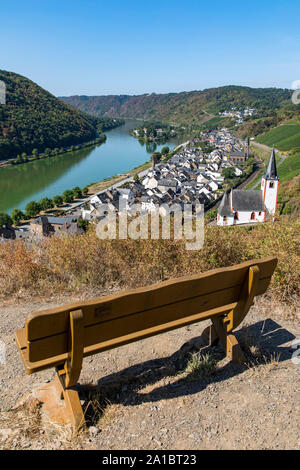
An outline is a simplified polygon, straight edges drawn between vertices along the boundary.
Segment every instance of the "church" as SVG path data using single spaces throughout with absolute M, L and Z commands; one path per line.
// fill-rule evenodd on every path
M 270 159 L 265 173 L 262 178 L 260 190 L 242 190 L 228 189 L 224 194 L 218 210 L 217 221 L 217 225 L 223 226 L 263 222 L 275 217 L 276 211 L 278 194 L 279 182 L 276 165 L 275 154 L 275 150 L 272 149 Z

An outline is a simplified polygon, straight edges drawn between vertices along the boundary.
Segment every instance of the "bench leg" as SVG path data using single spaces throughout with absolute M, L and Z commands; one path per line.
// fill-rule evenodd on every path
M 76 389 L 72 387 L 68 388 L 65 387 L 65 376 L 64 370 L 57 370 L 57 375 L 54 381 L 56 390 L 61 398 L 63 397 L 65 404 L 67 413 L 70 421 L 74 429 L 77 430 L 86 424 L 81 404 L 78 393 Z
M 226 329 L 223 322 L 221 318 L 213 318 L 212 321 L 213 325 L 212 326 L 216 334 L 220 340 L 225 352 L 227 357 L 228 357 L 234 362 L 238 364 L 244 364 L 246 360 L 243 352 L 235 336 L 231 333 L 227 333 Z
M 219 339 L 219 338 L 213 325 L 210 325 L 204 329 L 201 335 L 203 339 L 207 344 L 207 346 L 211 347 L 216 345 Z

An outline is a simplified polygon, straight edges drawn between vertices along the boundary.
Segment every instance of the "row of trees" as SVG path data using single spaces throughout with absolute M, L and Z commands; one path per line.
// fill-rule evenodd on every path
M 72 152 L 88 146 L 100 144 L 105 142 L 106 138 L 105 134 L 101 134 L 100 136 L 93 140 L 86 143 L 80 144 L 75 146 L 73 145 L 68 148 L 57 148 L 52 149 L 47 147 L 43 152 L 40 153 L 37 148 L 33 148 L 31 157 L 24 152 L 21 154 L 17 155 L 16 159 L 12 160 L 11 162 L 13 165 L 25 163 L 42 158 L 46 158 L 54 156 L 68 152 Z
M 56 195 L 51 199 L 47 197 L 41 199 L 39 202 L 33 201 L 28 202 L 25 209 L 25 213 L 19 209 L 14 209 L 10 216 L 4 213 L 0 213 L 0 226 L 7 225 L 19 225 L 21 220 L 26 220 L 31 218 L 37 216 L 40 212 L 49 210 L 61 206 L 65 203 L 71 203 L 75 199 L 80 199 L 88 193 L 88 187 L 81 188 L 77 186 L 71 190 L 67 190 L 61 195 Z
M 98 118 L 97 119 L 97 129 L 99 133 L 104 132 L 120 126 L 124 124 L 125 122 L 125 120 L 121 119 L 106 117 L 100 117 Z

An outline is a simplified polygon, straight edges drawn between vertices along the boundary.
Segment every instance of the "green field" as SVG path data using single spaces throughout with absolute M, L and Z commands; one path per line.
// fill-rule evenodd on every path
M 218 127 L 221 125 L 223 125 L 222 122 L 224 123 L 226 118 L 217 116 L 214 117 L 202 124 L 201 125 L 201 126 L 204 130 L 209 129 L 213 129 Z
M 291 180 L 294 177 L 300 174 L 300 153 L 288 156 L 285 160 L 277 169 L 280 182 L 283 182 Z M 245 189 L 251 189 L 261 180 L 262 176 L 265 171 L 270 156 L 270 152 L 253 147 L 252 151 L 256 153 L 256 156 L 258 156 L 264 160 L 263 169 L 253 181 L 247 185 Z M 281 159 L 277 154 L 276 156 L 276 160 L 277 166 Z
M 256 138 L 257 142 L 270 146 L 274 146 L 282 151 L 288 151 L 292 149 L 300 146 L 300 123 L 297 119 L 293 119 L 287 123 L 275 128 Z
M 286 159 L 279 167 L 278 170 L 278 174 L 280 182 L 282 182 L 290 180 L 294 177 L 300 174 L 300 153 L 289 156 Z

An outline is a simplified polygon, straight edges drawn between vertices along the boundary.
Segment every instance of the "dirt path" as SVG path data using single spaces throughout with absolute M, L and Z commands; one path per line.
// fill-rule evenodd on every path
M 202 113 L 203 112 L 207 115 L 201 119 L 198 123 L 198 125 L 199 125 L 203 124 L 207 122 L 215 117 L 216 117 L 216 116 L 207 112 L 206 110 L 202 109 Z
M 19 399 L 38 385 L 53 379 L 54 372 L 50 370 L 29 376 L 25 375 L 13 338 L 16 329 L 22 327 L 28 312 L 81 299 L 80 298 L 54 298 L 49 302 L 36 302 L 8 305 L 1 307 L 0 320 L 1 339 L 6 345 L 6 364 L 0 366 L 0 448 L 33 449 L 199 449 L 295 449 L 300 447 L 299 408 L 299 366 L 291 361 L 292 354 L 291 345 L 295 338 L 300 339 L 300 325 L 283 318 L 289 318 L 289 309 L 269 303 L 266 299 L 259 299 L 246 318 L 250 328 L 238 331 L 238 336 L 245 348 L 252 351 L 248 366 L 234 365 L 226 359 L 220 347 L 211 348 L 210 353 L 217 365 L 216 371 L 205 378 L 201 377 L 204 369 L 199 368 L 198 372 L 192 373 L 185 368 L 192 355 L 202 344 L 199 335 L 208 322 L 190 326 L 135 343 L 85 359 L 80 383 L 96 386 L 81 388 L 82 399 L 91 402 L 87 412 L 93 426 L 78 436 L 73 435 L 68 427 L 60 428 L 39 421 L 39 413 L 27 409 L 11 410 Z

